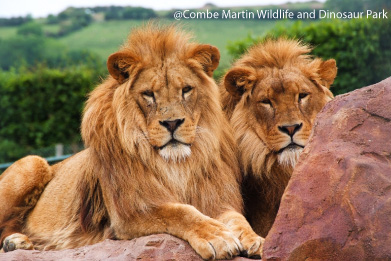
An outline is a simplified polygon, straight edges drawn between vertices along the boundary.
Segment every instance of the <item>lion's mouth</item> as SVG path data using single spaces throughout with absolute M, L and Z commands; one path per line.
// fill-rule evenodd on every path
M 158 147 L 158 152 L 162 158 L 168 162 L 168 161 L 179 162 L 183 161 L 191 155 L 191 147 L 190 149 L 191 144 L 188 144 L 177 140 L 173 138 L 171 140 L 164 145 L 160 147 Z
M 284 151 L 287 150 L 293 150 L 300 149 L 304 148 L 304 146 L 297 144 L 293 142 L 291 143 L 287 146 L 279 150 L 277 153 L 280 154 Z
M 161 150 L 168 146 L 170 146 L 174 148 L 180 145 L 191 146 L 191 144 L 185 143 L 173 138 L 172 139 L 162 146 L 156 148 L 159 150 Z

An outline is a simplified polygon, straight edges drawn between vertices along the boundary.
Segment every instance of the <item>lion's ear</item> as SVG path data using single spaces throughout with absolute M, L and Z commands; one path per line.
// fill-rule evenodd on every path
M 202 65 L 203 69 L 207 74 L 208 76 L 212 77 L 213 73 L 214 70 L 218 67 L 220 59 L 220 54 L 219 50 L 215 47 L 211 45 L 199 45 L 192 50 L 191 50 L 189 54 L 189 58 L 194 60 L 200 64 Z
M 256 78 L 255 73 L 252 69 L 248 68 L 233 68 L 225 75 L 223 80 L 226 90 L 233 96 L 237 98 L 240 98 L 246 90 L 251 90 L 256 82 Z
M 337 74 L 337 70 L 336 61 L 333 59 L 328 59 L 330 60 L 322 61 L 322 62 L 319 67 L 319 74 L 321 78 L 322 83 L 325 87 L 330 88 L 331 84 L 333 83 L 335 78 Z
M 126 52 L 118 52 L 109 56 L 107 63 L 107 67 L 110 74 L 113 78 L 114 78 L 121 84 L 126 81 L 129 77 L 132 70 L 137 65 L 138 61 L 135 57 L 130 54 Z

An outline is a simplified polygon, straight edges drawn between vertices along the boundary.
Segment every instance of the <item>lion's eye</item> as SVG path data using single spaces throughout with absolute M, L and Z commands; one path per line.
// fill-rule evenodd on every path
M 182 93 L 185 94 L 189 92 L 194 88 L 190 86 L 187 86 L 182 89 Z
M 191 92 L 193 88 L 194 87 L 188 86 L 184 87 L 182 90 L 182 95 L 184 99 L 185 97 L 185 96 Z
M 308 93 L 300 93 L 299 96 L 299 102 L 303 99 L 308 96 Z
M 151 91 L 144 91 L 142 94 L 142 95 L 147 97 L 154 98 L 154 93 Z
M 146 100 L 151 103 L 153 103 L 155 101 L 155 97 L 153 92 L 149 90 L 142 92 L 142 94 L 145 100 Z
M 264 99 L 259 102 L 263 104 L 270 105 L 271 107 L 272 104 L 270 100 L 271 99 Z

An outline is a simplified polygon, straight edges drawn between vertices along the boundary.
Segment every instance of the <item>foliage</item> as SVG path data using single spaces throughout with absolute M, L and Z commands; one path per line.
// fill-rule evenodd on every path
M 380 11 L 383 9 L 390 10 L 391 8 L 391 2 L 388 0 L 327 0 L 325 3 L 324 7 L 325 9 L 329 9 L 335 11 L 346 11 L 355 12 L 369 10 L 376 11 Z
M 255 38 L 251 36 L 244 39 L 230 44 L 228 48 L 229 53 L 237 58 L 243 51 L 256 42 L 269 38 L 284 37 L 300 39 L 304 42 L 310 43 L 314 48 L 313 54 L 325 59 L 334 58 L 337 60 L 338 74 L 332 89 L 335 94 L 345 93 L 361 87 L 376 83 L 390 76 L 391 74 L 391 22 L 386 19 L 371 20 L 365 19 L 355 19 L 346 21 L 335 20 L 331 22 L 321 22 L 304 24 L 300 21 L 288 27 L 278 26 L 271 31 L 268 35 L 262 38 Z
M 249 33 L 246 38 L 237 40 L 235 41 L 229 41 L 228 45 L 227 46 L 228 52 L 234 59 L 238 59 L 242 54 L 246 52 L 247 49 L 251 47 L 254 43 L 256 43 L 260 42 L 262 38 L 254 36 L 252 33 Z
M 35 22 L 31 22 L 24 24 L 18 28 L 17 33 L 18 35 L 27 36 L 42 36 L 44 35 L 42 25 Z
M 44 60 L 45 52 L 47 45 L 42 37 L 32 36 L 19 36 L 21 35 L 15 37 L 4 40 L 0 39 L 0 68 L 7 70 L 11 68 L 12 66 L 22 64 L 32 64 L 39 60 Z
M 59 23 L 59 18 L 56 16 L 52 14 L 49 14 L 46 20 L 46 23 L 49 24 L 55 24 Z
M 80 141 L 79 130 L 81 114 L 86 95 L 98 80 L 98 76 L 95 71 L 84 67 L 73 67 L 63 70 L 53 69 L 49 69 L 45 67 L 39 67 L 34 70 L 28 70 L 22 67 L 18 70 L 12 70 L 8 72 L 0 71 L 0 108 L 1 112 L 0 123 L 0 162 L 5 162 L 15 160 L 23 156 L 26 151 L 35 148 L 49 146 L 58 143 L 70 143 Z
M 327 0 L 324 6 L 325 9 L 328 9 L 336 11 L 343 11 L 358 12 L 364 10 L 364 0 Z
M 127 9 L 126 7 L 123 13 L 123 19 L 148 19 L 157 17 L 157 16 L 153 9 L 146 8 L 140 7 L 128 7 Z
M 18 26 L 31 21 L 33 20 L 31 16 L 29 15 L 25 17 L 20 17 L 4 18 L 0 18 L 0 26 Z
M 90 9 L 86 8 L 76 8 L 70 7 L 65 10 L 61 12 L 58 16 L 49 15 L 46 20 L 47 24 L 55 24 L 60 23 L 60 30 L 55 33 L 48 33 L 48 36 L 55 37 L 59 37 L 64 36 L 73 32 L 81 29 L 89 25 L 93 20 Z
M 68 66 L 83 64 L 97 70 L 101 70 L 103 66 L 102 58 L 92 52 L 84 50 L 83 49 L 70 51 L 62 44 L 54 39 L 44 37 L 37 32 L 36 31 L 36 24 L 27 24 L 19 29 L 17 36 L 6 39 L 0 39 L 0 69 L 7 70 L 11 69 L 13 67 L 18 67 L 22 64 L 28 67 L 33 67 L 38 63 L 42 64 L 43 63 L 52 68 L 64 68 Z
M 124 7 L 112 6 L 106 9 L 100 9 L 105 15 L 105 20 L 119 20 L 123 19 L 125 20 L 130 19 L 141 20 L 155 18 L 157 17 L 157 15 L 153 9 L 140 7 Z

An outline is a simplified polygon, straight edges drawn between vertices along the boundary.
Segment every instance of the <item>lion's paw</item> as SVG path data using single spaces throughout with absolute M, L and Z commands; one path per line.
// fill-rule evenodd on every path
M 251 230 L 246 230 L 248 231 L 243 231 L 240 236 L 239 239 L 243 247 L 243 249 L 242 254 L 247 257 L 254 258 L 261 258 L 263 244 L 265 240 L 265 239 L 259 236 L 254 232 Z
M 215 220 L 211 219 L 195 225 L 189 232 L 189 236 L 188 240 L 190 244 L 193 248 L 202 258 L 207 260 L 220 259 L 231 259 L 241 253 L 242 249 L 241 243 L 225 225 Z
M 18 233 L 15 233 L 5 238 L 3 242 L 3 250 L 4 252 L 8 252 L 13 251 L 19 249 L 31 250 L 34 249 L 32 242 L 29 239 L 26 235 Z

